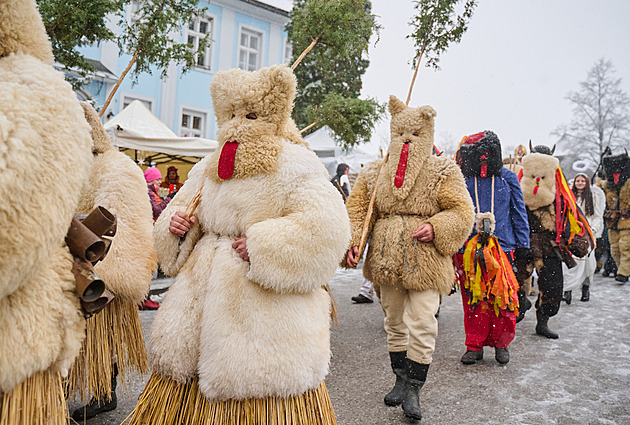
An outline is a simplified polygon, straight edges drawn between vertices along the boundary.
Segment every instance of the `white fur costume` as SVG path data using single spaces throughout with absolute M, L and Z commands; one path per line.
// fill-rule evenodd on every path
M 165 272 L 177 276 L 152 325 L 150 362 L 155 371 L 178 382 L 186 382 L 198 376 L 200 390 L 208 400 L 218 400 L 294 396 L 318 387 L 327 374 L 330 355 L 329 341 L 330 299 L 321 286 L 329 281 L 345 252 L 350 235 L 349 222 L 342 199 L 330 183 L 325 168 L 313 152 L 284 134 L 296 133 L 289 116 L 295 90 L 295 76 L 285 67 L 272 67 L 255 73 L 232 71 L 214 76 L 213 98 L 220 128 L 219 143 L 236 138 L 242 143 L 236 155 L 237 175 L 225 180 L 218 179 L 216 164 L 222 148 L 193 167 L 188 180 L 156 222 L 154 238 L 158 258 Z M 202 185 L 201 201 L 195 213 L 197 220 L 181 244 L 179 237 L 168 232 L 169 223 L 175 211 L 184 211 L 189 201 Z M 243 261 L 231 246 L 236 236 L 246 236 L 250 262 Z M 235 92 L 224 98 L 217 95 L 222 87 Z M 243 119 L 253 108 L 259 116 L 257 120 Z M 255 168 L 261 165 L 268 168 L 261 172 Z M 256 154 L 248 157 L 248 149 Z

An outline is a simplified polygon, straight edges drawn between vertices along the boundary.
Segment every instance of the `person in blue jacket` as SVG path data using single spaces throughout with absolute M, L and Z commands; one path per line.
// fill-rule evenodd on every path
M 490 218 L 487 222 L 494 231 L 489 233 L 494 235 L 510 263 L 514 262 L 515 257 L 527 257 L 529 249 L 529 227 L 527 213 L 519 181 L 515 173 L 503 167 L 500 140 L 493 131 L 485 131 L 467 137 L 461 145 L 457 159 L 466 180 L 467 187 L 476 209 L 477 223 L 470 236 L 469 241 L 478 233 L 477 228 L 483 229 L 483 218 Z M 467 352 L 460 358 L 463 364 L 472 364 L 483 358 L 483 346 L 495 347 L 495 357 L 498 362 L 504 364 L 509 361 L 508 346 L 515 336 L 516 312 L 520 303 L 521 314 L 531 307 L 531 303 L 522 291 L 518 291 L 518 304 L 515 297 L 510 308 L 495 308 L 492 297 L 484 297 L 482 301 L 472 302 L 471 285 L 464 285 L 465 273 L 463 265 L 463 248 L 454 258 L 463 302 Z M 520 285 L 516 284 L 517 276 L 512 275 L 515 291 Z

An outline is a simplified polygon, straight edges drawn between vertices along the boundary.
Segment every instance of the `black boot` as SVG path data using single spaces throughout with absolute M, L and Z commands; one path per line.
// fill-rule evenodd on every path
M 407 393 L 404 400 L 403 399 L 402 407 L 406 417 L 417 420 L 422 419 L 422 413 L 420 410 L 420 390 L 427 379 L 427 373 L 430 369 L 428 364 L 417 363 L 412 360 L 407 359 L 407 366 L 406 370 L 407 374 Z
M 536 310 L 537 322 L 536 329 L 536 333 L 551 339 L 558 339 L 558 334 L 553 332 L 548 328 L 548 324 L 549 316 L 544 315 L 540 310 Z
M 580 301 L 584 302 L 588 302 L 590 299 L 590 286 L 584 285 L 582 287 L 582 295 Z
M 115 390 L 117 385 L 117 377 L 118 371 L 116 362 L 114 363 L 111 381 L 112 391 L 108 398 L 107 396 L 100 399 L 92 398 L 90 402 L 85 406 L 74 410 L 71 417 L 77 422 L 92 418 L 99 414 L 116 409 L 117 405 L 117 398 Z
M 520 322 L 524 317 L 526 312 L 532 307 L 532 304 L 522 288 L 517 292 L 519 303 L 519 314 L 516 318 L 516 323 Z
M 507 364 L 510 360 L 508 348 L 496 348 L 495 346 L 495 358 L 498 363 L 503 364 Z
M 617 274 L 615 278 L 615 281 L 620 282 L 618 283 L 622 285 L 628 282 L 629 278 L 628 276 L 624 276 L 624 275 Z
M 407 389 L 405 377 L 406 355 L 406 351 L 401 352 L 389 352 L 392 369 L 396 377 L 396 380 L 393 388 L 384 398 L 385 404 L 391 406 L 398 406 L 403 402 Z
M 568 304 L 566 305 L 570 305 L 572 300 L 572 291 L 564 291 L 564 294 L 562 299 Z
M 475 351 L 467 350 L 464 354 L 460 359 L 461 363 L 468 365 L 470 364 L 474 364 L 478 361 L 483 359 L 483 348 L 479 351 Z

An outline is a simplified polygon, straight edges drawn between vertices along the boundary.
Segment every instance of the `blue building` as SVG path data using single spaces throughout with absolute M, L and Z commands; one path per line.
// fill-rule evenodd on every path
M 153 74 L 141 74 L 133 88 L 129 76 L 123 81 L 103 117 L 105 122 L 134 100 L 140 100 L 179 136 L 191 136 L 216 139 L 216 125 L 212 108 L 209 85 L 215 72 L 233 68 L 252 70 L 279 63 L 288 63 L 291 57 L 291 50 L 284 27 L 288 21 L 292 0 L 210 0 L 199 2 L 200 8 L 207 8 L 205 16 L 185 24 L 179 36 L 179 43 L 187 42 L 194 45 L 208 33 L 212 42 L 204 52 L 197 55 L 195 68 L 182 75 L 182 66 L 174 64 L 169 65 L 168 77 L 161 79 L 161 70 L 155 69 Z M 113 41 L 81 49 L 81 53 L 95 64 L 96 73 L 78 95 L 85 100 L 92 98 L 101 107 L 130 60 L 132 56 L 125 53 L 120 56 L 117 45 Z M 126 15 L 128 21 L 134 19 L 134 13 L 138 10 L 137 3 L 133 2 L 129 5 Z M 119 28 L 111 28 L 117 33 Z

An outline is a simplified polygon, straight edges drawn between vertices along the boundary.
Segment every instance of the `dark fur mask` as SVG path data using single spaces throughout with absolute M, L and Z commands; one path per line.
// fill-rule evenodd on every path
M 489 131 L 475 134 L 467 137 L 460 147 L 459 155 L 462 172 L 466 177 L 478 176 L 479 177 L 500 176 L 503 166 L 500 140 L 494 132 Z
M 604 172 L 607 179 L 607 186 L 614 188 L 621 188 L 630 177 L 630 158 L 627 153 L 611 156 L 606 156 L 602 158 Z

